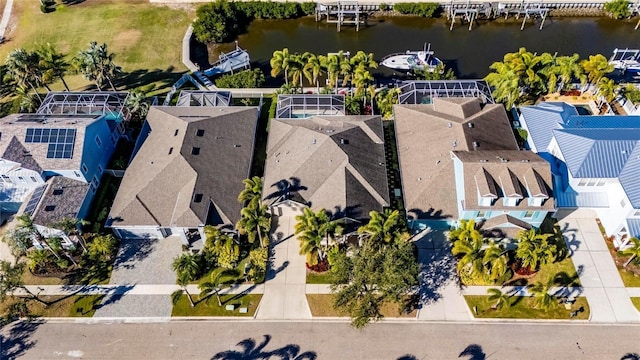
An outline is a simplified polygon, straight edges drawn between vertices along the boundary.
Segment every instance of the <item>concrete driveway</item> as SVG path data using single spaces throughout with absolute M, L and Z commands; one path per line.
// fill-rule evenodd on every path
M 180 238 L 171 236 L 165 239 L 141 240 L 122 240 L 109 284 L 124 286 L 139 284 L 164 285 L 169 284 L 175 284 L 176 278 L 171 266 L 173 259 L 182 253 Z M 163 317 L 170 316 L 172 308 L 171 300 L 169 295 L 133 295 L 126 293 L 122 294 L 107 295 L 103 301 L 100 308 L 95 313 L 94 317 Z

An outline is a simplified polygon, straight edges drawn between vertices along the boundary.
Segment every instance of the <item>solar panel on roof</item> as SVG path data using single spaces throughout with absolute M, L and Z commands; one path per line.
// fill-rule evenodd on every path
M 33 194 L 30 199 L 25 209 L 25 213 L 28 213 L 32 215 L 43 194 L 46 187 L 46 184 L 35 189 Z
M 64 159 L 68 159 L 72 158 L 76 132 L 76 129 L 56 129 L 49 128 L 45 129 L 37 128 L 28 128 L 26 130 L 25 143 L 48 143 L 47 158 Z

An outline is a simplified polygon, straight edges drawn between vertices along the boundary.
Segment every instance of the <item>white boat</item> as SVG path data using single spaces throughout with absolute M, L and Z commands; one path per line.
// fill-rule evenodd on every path
M 435 71 L 438 66 L 442 64 L 441 60 L 434 56 L 434 52 L 430 50 L 430 43 L 428 49 L 425 43 L 425 48 L 421 51 L 412 51 L 408 50 L 403 53 L 398 53 L 387 55 L 381 60 L 380 64 L 386 67 L 397 70 L 404 70 L 408 71 L 413 70 L 425 70 L 431 72 Z

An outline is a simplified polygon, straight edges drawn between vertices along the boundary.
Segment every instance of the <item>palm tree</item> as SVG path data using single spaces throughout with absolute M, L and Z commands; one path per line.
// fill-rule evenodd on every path
M 184 292 L 186 294 L 189 301 L 191 307 L 195 307 L 195 304 L 193 300 L 192 296 L 188 290 L 189 281 L 190 281 L 188 274 L 182 273 L 177 276 L 176 283 L 182 288 L 175 291 L 171 294 L 173 304 L 176 305 Z
M 374 78 L 370 72 L 366 70 L 364 66 L 358 66 L 355 70 L 353 77 L 353 81 L 352 81 L 356 88 L 356 96 L 362 93 L 367 85 L 373 82 Z M 366 101 L 365 97 L 362 101 Z
M 45 82 L 51 82 L 58 78 L 61 80 L 66 90 L 70 90 L 64 78 L 64 76 L 71 65 L 65 61 L 66 55 L 57 51 L 50 43 L 48 43 L 39 47 L 36 51 L 40 57 L 39 66 L 41 67 L 43 74 L 43 79 Z
M 243 180 L 244 188 L 238 196 L 238 201 L 242 204 L 250 204 L 255 202 L 259 202 L 262 195 L 263 183 L 262 179 L 258 176 L 254 176 L 254 177 Z
M 506 307 L 511 307 L 511 296 L 507 295 L 497 288 L 488 288 L 487 291 L 489 301 L 496 301 L 496 303 L 491 307 L 500 310 Z
M 221 234 L 215 227 L 208 225 L 204 228 L 206 239 L 205 246 L 218 256 L 218 264 L 222 267 L 231 269 L 235 267 L 236 263 L 239 258 L 240 253 L 240 249 L 238 244 L 234 238 L 225 234 Z M 212 231 L 211 229 L 215 229 L 217 231 Z
M 17 85 L 15 88 L 14 94 L 19 100 L 20 112 L 28 112 L 26 113 L 34 112 L 38 109 L 41 104 L 41 99 L 37 93 L 35 93 L 35 97 L 30 91 L 30 90 L 22 85 Z
M 270 61 L 271 69 L 272 67 L 271 74 L 274 77 L 278 76 L 282 72 L 284 72 L 285 83 L 288 84 L 288 78 L 289 80 L 288 72 L 291 59 L 291 56 L 287 47 L 283 49 L 274 51 L 272 57 Z
M 222 307 L 222 302 L 220 296 L 220 291 L 225 287 L 229 287 L 232 285 L 222 282 L 223 277 L 229 275 L 235 275 L 235 270 L 224 269 L 220 271 L 213 271 L 211 274 L 210 281 L 199 284 L 198 286 L 200 290 L 199 299 L 207 299 L 207 303 L 212 294 L 215 294 L 218 304 L 218 306 Z
M 18 48 L 10 52 L 5 62 L 5 65 L 8 77 L 16 81 L 17 85 L 25 85 L 31 88 L 41 102 L 42 100 L 37 92 L 38 78 L 36 74 L 37 70 L 38 60 L 37 54 L 28 52 L 24 49 Z
M 614 67 L 609 62 L 607 58 L 600 54 L 595 55 L 590 55 L 587 60 L 583 60 L 580 64 L 583 68 L 588 77 L 589 83 L 594 84 L 599 82 L 602 77 L 609 73 L 613 71 Z
M 572 79 L 578 79 L 583 85 L 587 82 L 587 77 L 584 72 L 584 68 L 580 65 L 578 53 L 571 56 L 560 56 L 555 58 L 555 63 L 553 67 L 559 81 L 558 90 L 561 90 L 565 88 L 566 84 L 570 83 Z
M 329 86 L 333 88 L 333 87 L 337 88 L 338 79 L 340 71 L 340 57 L 336 54 L 332 54 L 324 57 L 324 55 L 319 56 L 319 60 L 322 66 L 326 71 L 329 83 Z
M 320 232 L 320 220 L 317 214 L 313 212 L 310 208 L 303 208 L 303 213 L 295 217 L 297 222 L 294 226 L 294 231 L 300 244 L 300 255 L 306 255 L 308 265 L 316 265 L 319 261 L 324 260 L 324 256 L 322 246 L 322 240 L 323 238 Z M 318 213 L 324 213 L 325 209 L 321 209 Z
M 306 52 L 301 57 L 306 60 L 303 69 L 303 73 L 304 75 L 311 85 L 315 85 L 319 89 L 319 78 L 323 72 L 323 67 L 321 61 L 321 57 L 317 56 L 314 54 Z
M 448 236 L 449 240 L 453 242 L 464 239 L 476 240 L 478 239 L 482 240 L 483 237 L 481 232 L 476 228 L 475 220 L 471 219 L 468 220 L 464 219 L 460 221 L 458 227 L 454 229 L 449 231 Z
M 189 282 L 190 281 L 195 280 L 200 270 L 199 258 L 195 255 L 185 253 L 174 259 L 172 266 L 173 271 L 176 273 L 179 280 L 184 274 Z
M 551 234 L 540 234 L 533 228 L 529 230 L 523 230 L 518 233 L 516 237 L 518 241 L 518 246 L 516 252 L 516 258 L 521 261 L 522 266 L 527 267 L 535 272 L 540 266 L 554 261 L 557 253 L 557 247 L 549 241 Z
M 504 103 L 506 108 L 509 109 L 518 104 L 522 95 L 522 90 L 520 86 L 520 77 L 512 68 L 502 62 L 495 62 L 489 67 L 495 71 L 490 73 L 484 78 L 493 89 L 492 93 L 495 100 L 499 101 Z
M 91 242 L 87 246 L 90 257 L 96 259 L 103 259 L 109 261 L 114 251 L 114 248 L 117 243 L 116 239 L 110 234 L 106 235 L 100 235 L 93 238 Z
M 401 230 L 402 226 L 400 214 L 398 210 L 386 209 L 381 213 L 374 210 L 369 213 L 370 218 L 369 222 L 358 229 L 358 234 L 363 235 L 368 240 L 381 245 L 390 244 L 399 230 Z
M 638 262 L 640 258 L 640 241 L 637 237 L 633 237 L 629 239 L 631 243 L 631 246 L 622 251 L 622 254 L 626 256 L 630 256 L 630 259 L 625 262 L 623 266 L 625 269 L 634 259 L 637 263 Z
M 36 250 L 30 251 L 27 255 L 28 263 L 28 267 L 31 272 L 35 272 L 38 268 L 44 265 L 49 262 L 50 255 L 47 251 L 43 250 Z
M 292 82 L 291 82 L 294 87 L 300 86 L 301 90 L 303 86 L 303 74 L 304 76 L 303 70 L 305 63 L 305 59 L 301 58 L 303 57 L 297 53 L 292 55 L 291 56 L 289 62 L 289 75 L 291 76 Z
M 81 50 L 73 60 L 72 63 L 76 70 L 83 74 L 87 80 L 94 81 L 99 90 L 102 90 L 102 85 L 106 79 L 113 91 L 117 91 L 112 81 L 121 71 L 120 67 L 114 64 L 115 54 L 109 53 L 106 44 L 99 45 L 95 42 L 91 42 L 87 50 Z
M 549 293 L 551 287 L 551 283 L 545 284 L 539 281 L 529 289 L 534 299 L 535 308 L 542 310 L 546 312 L 554 305 L 554 296 Z
M 451 251 L 454 256 L 461 256 L 457 264 L 458 272 L 462 273 L 465 269 L 467 274 L 473 277 L 483 276 L 485 272 L 484 269 L 484 261 L 483 240 L 480 238 L 462 238 L 454 243 Z
M 137 122 L 141 122 L 145 119 L 149 109 L 150 105 L 147 99 L 148 98 L 144 91 L 137 89 L 130 92 L 126 100 L 125 105 L 128 111 L 131 116 L 131 120 Z
M 52 245 L 47 240 L 37 229 L 30 214 L 25 212 L 21 215 L 16 217 L 17 223 L 17 227 L 23 230 L 26 236 L 30 238 L 36 238 L 37 242 L 45 245 L 43 246 L 47 249 L 55 256 L 57 260 L 61 259 L 59 255 Z
M 264 204 L 251 204 L 241 210 L 241 219 L 237 222 L 236 227 L 242 235 L 247 235 L 250 243 L 254 243 L 256 236 L 259 240 L 260 246 L 264 247 L 267 245 L 264 240 L 264 234 L 268 234 L 271 226 L 271 220 L 268 214 L 268 207 Z
M 609 79 L 606 77 L 601 77 L 598 83 L 598 87 L 597 94 L 603 97 L 608 102 L 613 101 L 616 95 L 617 87 L 613 79 Z
M 489 246 L 484 249 L 483 262 L 485 269 L 488 269 L 488 274 L 489 278 L 495 282 L 502 278 L 509 271 L 508 262 L 507 256 L 505 254 L 505 250 L 500 246 L 493 242 L 490 242 Z

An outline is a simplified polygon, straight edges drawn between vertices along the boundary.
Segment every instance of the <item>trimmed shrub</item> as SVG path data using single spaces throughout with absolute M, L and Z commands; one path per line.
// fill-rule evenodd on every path
M 222 88 L 258 88 L 262 86 L 265 82 L 265 78 L 263 73 L 260 69 L 256 68 L 257 69 L 242 71 L 234 74 L 230 74 L 224 75 L 217 79 L 215 81 L 216 86 Z

